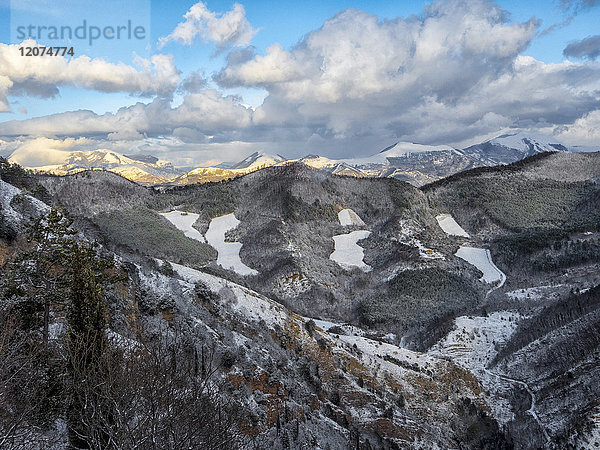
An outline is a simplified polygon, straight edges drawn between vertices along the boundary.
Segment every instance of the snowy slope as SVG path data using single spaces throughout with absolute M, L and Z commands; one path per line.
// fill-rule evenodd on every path
M 405 157 L 412 153 L 417 153 L 441 151 L 454 151 L 454 148 L 446 145 L 434 146 L 425 145 L 406 142 L 399 142 L 383 151 L 368 157 L 362 158 L 343 159 L 342 162 L 352 166 L 364 166 L 377 164 L 380 165 L 389 165 L 389 158 Z
M 19 229 L 22 225 L 30 217 L 24 217 L 23 214 L 16 210 L 11 203 L 16 196 L 23 196 L 23 199 L 33 206 L 33 210 L 37 212 L 38 215 L 46 214 L 50 209 L 46 204 L 31 196 L 23 193 L 20 189 L 0 179 L 0 214 L 7 223 L 15 230 Z
M 338 218 L 341 225 L 346 226 L 356 225 L 359 226 L 365 226 L 365 224 L 361 218 L 351 209 L 347 208 L 342 210 L 338 214 Z
M 279 155 L 274 155 L 263 153 L 256 152 L 239 162 L 228 168 L 234 170 L 254 171 L 260 168 L 270 166 L 286 161 L 286 158 Z
M 83 151 L 56 151 L 48 152 L 49 157 L 43 157 L 26 149 L 18 149 L 9 156 L 10 161 L 40 172 L 61 175 L 76 173 L 82 170 L 93 169 L 109 170 L 119 174 L 133 181 L 144 183 L 161 183 L 172 180 L 182 172 L 173 167 L 172 163 L 147 156 L 142 156 L 135 159 L 123 155 L 113 151 L 105 150 Z

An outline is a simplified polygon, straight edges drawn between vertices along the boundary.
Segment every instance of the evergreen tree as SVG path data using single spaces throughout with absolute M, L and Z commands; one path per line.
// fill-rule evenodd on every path
M 66 266 L 74 241 L 72 237 L 76 232 L 70 228 L 73 220 L 65 218 L 58 210 L 53 209 L 46 215 L 41 217 L 32 225 L 27 234 L 28 249 L 20 253 L 9 265 L 7 272 L 7 282 L 8 288 L 5 292 L 5 297 L 14 302 L 22 325 L 26 329 L 33 330 L 42 328 L 42 341 L 45 349 L 48 345 L 50 315 L 52 306 L 59 308 L 63 306 L 66 300 L 65 295 L 68 283 L 68 278 Z

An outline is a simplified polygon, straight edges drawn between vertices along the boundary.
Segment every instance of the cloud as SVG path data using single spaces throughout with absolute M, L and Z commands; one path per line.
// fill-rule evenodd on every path
M 561 128 L 557 134 L 566 144 L 598 146 L 600 142 L 600 109 L 590 112 L 583 117 L 576 120 L 572 125 Z
M 235 3 L 232 9 L 225 13 L 216 13 L 209 10 L 204 2 L 200 1 L 192 6 L 184 16 L 184 21 L 179 23 L 170 35 L 159 38 L 159 48 L 163 47 L 170 42 L 178 42 L 184 45 L 191 45 L 197 37 L 207 41 L 214 42 L 219 49 L 235 46 L 245 46 L 249 44 L 257 31 L 251 25 L 246 18 L 244 8 L 241 4 Z
M 142 143 L 149 147 L 145 152 L 172 151 L 182 160 L 210 153 L 212 160 L 220 156 L 209 148 L 263 151 L 293 156 L 316 152 L 331 157 L 345 157 L 372 153 L 399 140 L 423 143 L 456 145 L 511 128 L 567 133 L 574 139 L 579 136 L 586 139 L 585 128 L 595 126 L 595 121 L 583 118 L 600 108 L 600 64 L 593 61 L 548 64 L 523 55 L 539 29 L 538 20 L 510 23 L 508 14 L 492 2 L 484 0 L 449 0 L 430 3 L 419 16 L 382 20 L 365 12 L 351 9 L 338 13 L 289 49 L 274 43 L 261 55 L 252 47 L 236 48 L 228 54 L 226 66 L 213 77 L 222 88 L 262 89 L 267 93 L 263 104 L 254 110 L 243 106 L 240 98 L 208 88 L 202 75 L 193 72 L 180 86 L 183 97 L 181 104 L 174 106 L 168 98 L 159 98 L 101 115 L 88 111 L 77 111 L 26 120 L 0 123 L 0 135 L 33 138 L 40 136 L 52 138 L 81 137 L 107 142 L 114 148 Z
M 600 54 L 600 35 L 593 36 L 590 36 L 582 40 L 570 43 L 563 51 L 563 55 L 566 57 L 571 57 L 583 59 L 595 60 Z
M 180 80 L 179 72 L 174 65 L 172 56 L 159 54 L 147 59 L 136 57 L 134 61 L 140 69 L 121 63 L 114 64 L 98 58 L 93 59 L 84 55 L 69 59 L 61 56 L 55 57 L 21 57 L 19 50 L 19 46 L 36 46 L 35 41 L 29 40 L 17 45 L 0 44 L 0 112 L 12 110 L 7 97 L 24 95 L 51 98 L 57 96 L 59 86 L 71 86 L 105 92 L 128 92 L 133 94 L 170 96 Z
M 582 10 L 600 5 L 600 0 L 561 0 L 560 4 L 563 9 L 568 10 L 574 11 L 576 13 Z
M 0 123 L 0 135 L 7 136 L 56 137 L 79 136 L 103 138 L 114 140 L 134 140 L 144 136 L 171 135 L 176 128 L 186 128 L 193 129 L 206 136 L 219 136 L 248 127 L 251 123 L 252 111 L 239 103 L 239 98 L 232 96 L 223 96 L 215 90 L 204 90 L 200 92 L 184 96 L 182 104 L 172 109 L 170 100 L 158 98 L 147 104 L 141 103 L 119 109 L 116 113 L 97 114 L 91 111 L 83 110 L 62 113 L 21 121 L 12 120 Z
M 86 145 L 87 139 L 76 139 L 70 138 L 62 140 L 43 138 L 37 138 L 23 142 L 10 156 L 11 161 L 27 167 L 35 167 L 58 164 L 62 164 L 68 154 L 72 151 L 77 150 L 77 146 Z
M 208 81 L 200 72 L 194 71 L 189 74 L 183 81 L 180 86 L 178 90 L 183 93 L 195 93 L 201 91 L 207 87 Z

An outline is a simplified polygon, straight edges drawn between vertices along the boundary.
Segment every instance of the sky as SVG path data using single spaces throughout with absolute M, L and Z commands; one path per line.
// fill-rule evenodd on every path
M 600 0 L 535 0 L 341 1 L 223 1 L 103 0 L 0 0 L 0 155 L 19 154 L 23 165 L 38 166 L 59 163 L 66 151 L 106 149 L 126 154 L 151 154 L 181 166 L 198 166 L 241 160 L 255 151 L 297 157 L 312 153 L 334 158 L 368 156 L 398 141 L 463 148 L 501 134 L 519 131 L 550 135 L 568 145 L 600 146 Z M 22 56 L 20 48 L 45 46 L 73 48 L 73 55 Z

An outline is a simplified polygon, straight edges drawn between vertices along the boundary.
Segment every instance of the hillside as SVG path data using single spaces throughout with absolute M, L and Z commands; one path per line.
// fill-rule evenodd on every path
M 98 240 L 106 251 L 115 253 L 128 278 L 140 319 L 152 330 L 180 321 L 202 324 L 197 339 L 217 345 L 217 353 L 237 355 L 221 376 L 229 380 L 238 400 L 253 411 L 251 434 L 259 446 L 287 447 L 285 442 L 326 444 L 316 436 L 327 435 L 329 448 L 367 447 L 375 448 L 451 446 L 460 441 L 463 448 L 560 447 L 566 442 L 594 442 L 597 386 L 584 377 L 597 367 L 595 296 L 600 280 L 600 240 L 598 208 L 598 154 L 543 153 L 510 165 L 476 168 L 419 188 L 395 179 L 336 175 L 298 163 L 279 164 L 226 181 L 154 189 L 137 185 L 113 173 L 93 171 L 66 177 L 37 176 L 28 184 L 42 186 L 50 203 L 65 208 L 85 236 Z M 115 296 L 113 307 L 119 333 L 135 340 Z M 205 300 L 198 303 L 188 296 L 199 291 Z M 562 355 L 553 366 L 552 357 L 558 351 Z

